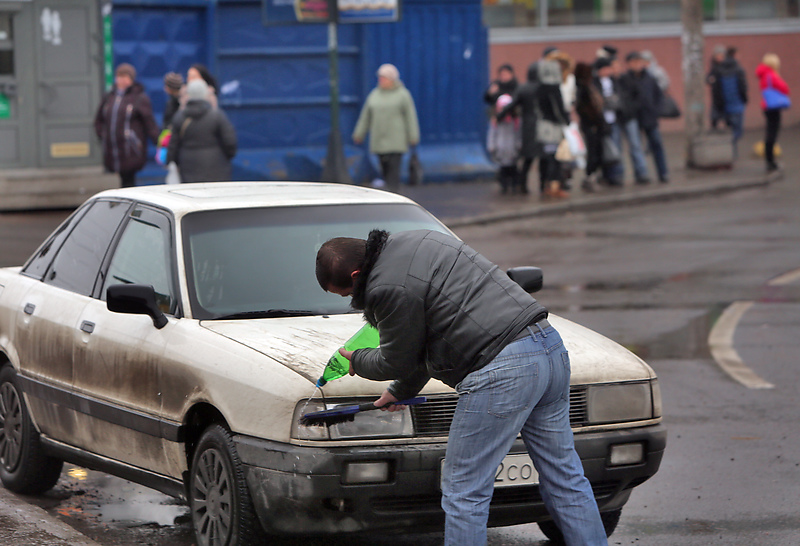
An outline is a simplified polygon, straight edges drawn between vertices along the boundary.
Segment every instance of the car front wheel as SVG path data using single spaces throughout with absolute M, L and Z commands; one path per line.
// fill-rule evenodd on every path
M 539 528 L 549 540 L 556 544 L 564 544 L 564 539 L 561 532 L 553 520 L 538 522 Z M 600 513 L 607 537 L 612 535 L 616 528 L 620 518 L 622 509 L 621 508 L 614 510 Z
M 6 488 L 16 493 L 36 495 L 52 488 L 58 481 L 63 465 L 63 461 L 45 455 L 39 438 L 39 434 L 33 425 L 18 384 L 16 370 L 9 364 L 0 369 L 0 479 Z
M 256 515 L 250 495 L 246 485 L 242 464 L 239 458 L 229 432 L 220 425 L 211 425 L 202 435 L 195 450 L 191 467 L 189 488 L 191 511 L 196 536 L 199 546 L 227 546 L 257 544 L 264 544 L 265 536 Z

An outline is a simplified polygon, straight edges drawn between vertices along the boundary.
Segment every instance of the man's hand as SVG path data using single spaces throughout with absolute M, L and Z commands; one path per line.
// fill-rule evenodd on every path
M 382 411 L 387 411 L 394 412 L 402 409 L 404 406 L 392 405 L 388 407 L 383 407 L 390 404 L 398 401 L 399 400 L 386 389 L 379 399 L 374 402 L 375 406 L 382 409 Z
M 349 371 L 349 376 L 354 376 L 355 372 L 351 362 L 354 351 L 347 351 L 344 347 L 340 347 L 338 350 L 341 355 L 350 362 Z

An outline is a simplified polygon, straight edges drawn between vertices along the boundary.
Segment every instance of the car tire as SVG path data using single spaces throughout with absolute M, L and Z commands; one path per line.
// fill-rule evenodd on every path
M 203 432 L 195 450 L 189 475 L 189 494 L 191 514 L 198 546 L 209 546 L 265 544 L 265 534 L 257 518 L 249 491 L 246 484 L 242 465 L 229 431 L 219 425 L 212 425 Z
M 0 480 L 7 489 L 16 493 L 34 495 L 40 494 L 52 488 L 57 483 L 62 471 L 63 461 L 46 455 L 41 444 L 39 433 L 33 425 L 18 382 L 16 370 L 10 365 L 5 365 L 0 372 Z
M 559 528 L 553 520 L 550 520 L 537 523 L 540 529 L 551 542 L 559 545 L 564 544 L 564 538 Z M 605 512 L 601 512 L 601 518 L 605 529 L 606 537 L 610 537 L 615 530 L 620 519 L 622 508 Z

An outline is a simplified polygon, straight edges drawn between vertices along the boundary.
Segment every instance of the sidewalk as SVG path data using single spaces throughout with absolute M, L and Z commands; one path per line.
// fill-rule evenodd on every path
M 778 161 L 784 165 L 784 172 L 766 173 L 764 159 L 753 154 L 753 145 L 763 139 L 763 129 L 746 131 L 739 144 L 739 156 L 732 169 L 703 170 L 687 169 L 685 165 L 685 137 L 683 133 L 663 134 L 671 181 L 665 184 L 655 181 L 643 186 L 634 185 L 626 147 L 626 182 L 624 187 L 619 189 L 600 188 L 596 193 L 585 193 L 580 188 L 583 172 L 577 170 L 571 182 L 573 187 L 570 198 L 559 200 L 542 200 L 538 194 L 538 180 L 533 172 L 529 183 L 530 195 L 500 195 L 498 182 L 488 181 L 468 183 L 433 183 L 420 186 L 404 186 L 401 192 L 426 208 L 451 228 L 472 224 L 488 223 L 527 217 L 553 215 L 579 211 L 601 210 L 638 204 L 704 196 L 767 185 L 796 170 L 799 157 L 785 157 L 800 148 L 800 125 L 781 129 L 779 141 L 784 152 Z M 648 155 L 647 160 L 652 178 L 656 180 L 652 158 Z

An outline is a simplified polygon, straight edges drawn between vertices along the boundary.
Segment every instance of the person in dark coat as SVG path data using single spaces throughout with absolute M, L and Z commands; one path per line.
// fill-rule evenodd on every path
M 562 176 L 560 164 L 555 157 L 558 145 L 564 137 L 563 128 L 569 124 L 569 115 L 565 107 L 561 92 L 562 72 L 560 64 L 553 60 L 542 59 L 537 64 L 538 80 L 539 84 L 536 93 L 537 123 L 542 127 L 537 128 L 537 145 L 539 153 L 540 179 L 540 194 L 544 197 L 564 198 L 570 195 L 563 186 L 564 181 Z
M 733 132 L 733 140 L 734 152 L 737 152 L 737 144 L 742 135 L 744 113 L 748 98 L 747 82 L 744 70 L 735 58 L 736 48 L 728 48 L 723 59 L 715 62 L 707 78 L 707 82 L 711 85 L 714 108 L 717 110 L 717 114 Z
M 163 77 L 164 85 L 164 91 L 167 96 L 166 104 L 163 115 L 163 122 L 162 127 L 165 129 L 170 127 L 172 119 L 177 111 L 180 109 L 180 98 L 181 90 L 184 84 L 183 77 L 179 74 L 175 72 L 169 72 Z
M 512 188 L 512 192 L 517 189 L 524 194 L 528 194 L 527 180 L 529 171 L 533 162 L 539 155 L 539 147 L 536 139 L 537 109 L 538 72 L 537 63 L 532 63 L 528 70 L 526 83 L 522 84 L 512 96 L 512 102 L 497 114 L 497 119 L 501 120 L 516 108 L 519 112 L 521 121 L 521 142 L 520 155 L 523 161 L 516 187 Z
M 628 70 L 621 78 L 621 82 L 636 98 L 634 114 L 638 123 L 639 129 L 644 132 L 655 163 L 659 181 L 665 184 L 669 180 L 665 153 L 659 127 L 659 114 L 664 95 L 658 82 L 646 68 L 648 64 L 639 52 L 633 51 L 628 54 L 626 58 Z
M 641 137 L 638 114 L 641 108 L 642 99 L 639 86 L 632 81 L 630 71 L 626 70 L 617 79 L 621 102 L 621 107 L 618 111 L 618 126 L 621 134 L 627 142 L 629 155 L 634 171 L 636 184 L 646 184 L 650 182 Z M 637 53 L 632 51 L 631 55 L 641 56 Z M 622 150 L 620 138 L 620 150 Z
M 497 77 L 488 87 L 484 94 L 484 102 L 494 108 L 500 96 L 506 94 L 513 96 L 518 86 L 518 82 L 515 76 L 513 68 L 510 64 L 502 64 L 497 71 Z
M 576 88 L 576 97 L 575 108 L 580 120 L 579 124 L 587 152 L 587 161 L 585 171 L 585 178 L 581 186 L 584 191 L 594 193 L 603 164 L 603 138 L 611 133 L 603 113 L 604 102 L 603 97 L 595 85 L 593 79 L 593 66 L 586 63 L 578 63 L 575 68 Z
M 97 111 L 94 121 L 95 132 L 102 142 L 104 165 L 107 170 L 119 174 L 122 187 L 135 187 L 135 174 L 144 167 L 147 159 L 147 138 L 157 145 L 159 128 L 153 116 L 151 103 L 142 85 L 136 81 L 136 70 L 131 64 L 123 63 L 117 67 L 115 74 L 115 84 L 111 91 L 106 94 Z
M 233 126 L 223 111 L 219 109 L 213 109 L 207 100 L 208 86 L 201 78 L 187 83 L 186 90 L 188 101 L 185 107 L 174 116 L 172 123 L 173 131 L 168 148 L 168 162 L 174 161 L 178 166 L 182 183 L 218 181 L 226 181 L 231 179 L 231 159 L 235 156 L 237 148 L 237 138 Z

